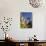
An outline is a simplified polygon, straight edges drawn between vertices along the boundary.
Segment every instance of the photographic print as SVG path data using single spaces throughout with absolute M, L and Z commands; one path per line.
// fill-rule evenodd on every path
M 20 15 L 20 27 L 23 28 L 32 28 L 32 12 L 21 12 Z

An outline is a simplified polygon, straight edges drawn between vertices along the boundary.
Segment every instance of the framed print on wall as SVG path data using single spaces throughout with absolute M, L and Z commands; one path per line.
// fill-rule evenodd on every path
M 32 12 L 21 12 L 20 15 L 20 28 L 32 28 Z

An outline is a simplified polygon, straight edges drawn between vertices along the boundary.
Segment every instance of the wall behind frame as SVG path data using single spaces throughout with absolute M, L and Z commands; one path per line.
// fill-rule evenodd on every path
M 44 40 L 45 39 L 45 35 L 46 34 L 45 31 L 46 29 L 45 29 L 45 16 L 46 16 L 46 13 L 45 12 L 46 12 L 46 8 L 42 8 L 41 6 L 40 8 L 33 8 L 30 5 L 28 0 L 0 0 L 0 19 L 2 19 L 5 15 L 6 17 L 12 17 L 13 19 L 12 25 L 10 31 L 8 31 L 8 34 L 10 34 L 12 38 L 13 37 L 14 40 L 16 38 L 17 40 L 28 40 L 29 39 L 29 37 L 32 37 L 35 34 L 37 35 L 37 39 L 39 39 L 39 40 Z M 32 16 L 33 19 L 32 20 L 34 22 L 32 24 L 33 24 L 33 27 L 31 29 L 22 29 L 20 28 L 20 12 L 32 12 L 33 14 Z M 3 31 L 0 30 L 0 39 L 4 39 L 3 35 L 4 34 Z M 3 34 L 2 33 L 3 33 Z M 11 34 L 12 34 L 12 35 Z

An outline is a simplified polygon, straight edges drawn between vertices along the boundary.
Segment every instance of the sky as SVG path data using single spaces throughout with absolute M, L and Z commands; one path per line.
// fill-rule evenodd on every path
M 24 18 L 24 19 L 32 21 L 32 12 L 21 12 L 21 16 L 25 17 Z

